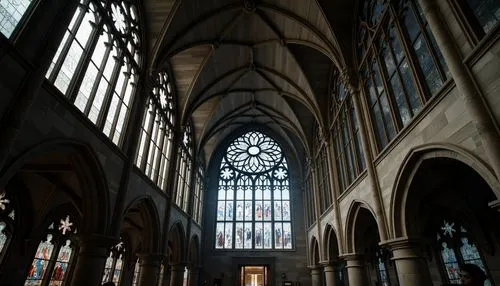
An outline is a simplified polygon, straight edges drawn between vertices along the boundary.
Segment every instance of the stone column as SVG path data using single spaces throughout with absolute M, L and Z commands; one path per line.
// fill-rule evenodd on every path
M 310 267 L 311 271 L 312 286 L 322 286 L 322 271 L 321 266 L 317 265 Z
M 332 262 L 328 262 L 324 267 L 323 272 L 324 272 L 325 282 L 325 286 L 334 286 L 336 285 L 335 268 L 334 264 Z
M 398 277 L 399 285 L 408 286 L 432 285 L 432 282 L 425 257 L 422 252 L 421 244 L 418 239 L 400 238 L 390 240 L 385 243 L 392 251 L 393 257 L 392 259 L 395 263 Z
M 118 242 L 117 238 L 95 235 L 88 236 L 84 236 L 77 238 L 79 246 L 79 252 L 74 267 L 70 285 L 76 286 L 99 285 L 102 283 L 102 276 L 105 264 L 110 248 Z
M 194 265 L 193 265 L 189 267 L 189 273 L 187 286 L 196 286 L 198 285 L 199 273 L 200 266 Z
M 486 153 L 486 155 L 497 177 L 500 178 L 500 137 L 496 129 L 493 118 L 481 95 L 478 91 L 471 76 L 468 71 L 468 67 L 463 63 L 463 59 L 460 52 L 456 46 L 456 42 L 443 19 L 443 15 L 438 4 L 439 1 L 433 0 L 419 0 L 420 5 L 426 19 L 448 67 L 458 90 L 463 97 L 467 111 L 471 116 L 474 124 L 477 129 Z
M 164 255 L 158 254 L 138 254 L 140 260 L 139 263 L 140 268 L 138 278 L 138 285 L 142 285 L 146 286 L 153 285 L 157 285 L 159 276 L 160 269 L 160 265 Z
M 362 256 L 355 254 L 347 254 L 342 257 L 346 262 L 346 267 L 348 275 L 349 286 L 369 286 L 368 281 L 364 263 Z
M 182 286 L 183 282 L 183 277 L 185 269 L 186 264 L 181 263 L 179 264 L 172 265 L 170 273 L 170 285 L 168 286 Z
M 160 280 L 158 285 L 161 286 L 168 286 L 170 285 L 170 281 L 171 269 L 170 265 L 167 264 L 169 263 L 164 263 L 163 274 L 163 275 L 159 277 Z

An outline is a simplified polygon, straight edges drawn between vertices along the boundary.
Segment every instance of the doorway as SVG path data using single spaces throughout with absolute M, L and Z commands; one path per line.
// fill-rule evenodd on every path
M 250 266 L 240 266 L 240 277 L 241 279 L 240 286 L 268 286 L 268 266 L 257 266 L 254 265 Z

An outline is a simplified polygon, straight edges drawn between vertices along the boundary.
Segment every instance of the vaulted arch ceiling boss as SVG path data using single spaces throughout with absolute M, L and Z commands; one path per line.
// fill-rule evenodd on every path
M 192 118 L 198 148 L 203 148 L 208 159 L 219 140 L 236 128 L 249 123 L 264 124 L 281 134 L 295 146 L 303 146 L 305 152 L 309 153 L 313 127 L 318 124 L 323 130 L 329 81 L 332 72 L 345 66 L 340 53 L 340 46 L 318 2 L 314 0 L 208 0 L 201 1 L 187 0 L 170 1 L 148 0 L 145 4 L 147 15 L 153 20 L 148 27 L 155 60 L 153 69 L 161 70 L 168 66 L 174 78 L 179 105 L 179 116 L 183 123 Z M 155 22 L 160 12 L 169 11 L 169 16 L 162 21 Z

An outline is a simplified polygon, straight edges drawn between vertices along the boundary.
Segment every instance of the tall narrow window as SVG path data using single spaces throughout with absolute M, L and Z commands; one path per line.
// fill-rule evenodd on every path
M 138 279 L 139 275 L 140 267 L 139 259 L 137 259 L 134 267 L 134 271 L 132 285 L 138 285 Z
M 4 256 L 7 251 L 10 241 L 14 233 L 15 210 L 12 205 L 11 201 L 7 195 L 6 191 L 0 187 L 0 263 Z
M 113 1 L 81 0 L 79 7 L 76 11 L 46 75 L 47 79 L 55 85 L 83 113 L 106 135 L 117 145 L 122 145 L 136 86 L 140 57 L 140 31 L 138 15 L 136 7 L 132 1 L 111 0 Z
M 171 86 L 167 74 L 162 72 L 158 74 L 143 118 L 142 127 L 136 159 L 136 166 L 142 170 L 157 186 L 164 190 L 166 186 L 167 173 L 171 164 L 170 159 L 173 144 L 174 106 L 173 96 Z
M 278 143 L 271 138 L 258 131 L 250 131 L 235 139 L 226 150 L 220 166 L 216 225 L 215 244 L 215 249 L 292 249 L 291 212 L 289 176 L 287 162 Z
M 71 239 L 71 235 L 76 232 L 76 227 L 70 215 L 66 215 L 51 223 L 37 249 L 32 263 L 29 269 L 27 278 L 24 285 L 62 285 L 67 283 L 68 278 L 67 274 L 71 268 L 74 254 L 74 245 Z
M 204 181 L 204 175 L 203 168 L 199 166 L 197 174 L 196 172 L 196 178 L 194 196 L 192 213 L 192 217 L 196 223 L 201 224 L 201 220 L 203 203 Z
M 327 147 L 323 143 L 323 138 L 319 126 L 315 127 L 316 138 L 314 146 L 314 150 L 318 150 L 316 154 L 315 153 L 316 161 L 315 159 L 316 168 L 317 187 L 321 196 L 320 203 L 320 210 L 322 214 L 331 206 L 332 202 L 331 190 L 330 185 L 330 173 L 328 169 L 327 153 L 326 149 Z
M 388 145 L 401 129 L 408 125 L 427 100 L 441 88 L 450 75 L 448 69 L 438 48 L 424 16 L 416 0 L 381 1 L 371 0 L 365 1 L 360 18 L 360 30 L 358 34 L 358 58 L 365 89 L 365 93 L 377 142 L 380 150 Z
M 191 178 L 193 167 L 192 159 L 193 153 L 193 146 L 192 131 L 191 124 L 188 124 L 185 129 L 184 132 L 181 146 L 179 147 L 179 151 L 177 174 L 176 202 L 176 204 L 180 207 L 185 211 L 187 211 L 188 207 L 190 191 Z
M 113 282 L 117 285 L 120 285 L 122 273 L 124 262 L 124 257 L 126 249 L 126 246 L 122 239 L 116 246 L 114 246 L 111 250 L 107 259 L 106 259 L 102 283 L 109 282 Z
M 459 275 L 460 271 L 459 265 L 466 263 L 474 264 L 481 268 L 488 277 L 490 277 L 480 253 L 475 243 L 470 234 L 464 226 L 456 222 L 444 220 L 441 226 L 437 231 L 437 243 L 443 269 L 445 276 L 445 280 L 452 284 L 460 284 L 460 279 Z M 491 285 L 491 279 L 486 280 L 484 285 L 489 286 Z
M 365 168 L 364 156 L 358 122 L 352 101 L 351 95 L 345 89 L 343 84 L 338 84 L 336 89 L 332 97 L 333 104 L 337 105 L 333 126 L 332 135 L 335 141 L 334 145 L 338 175 L 341 191 L 346 190 Z
M 14 32 L 24 16 L 34 1 L 28 0 L 4 0 L 0 2 L 0 31 L 5 37 L 10 38 Z
M 500 0 L 465 0 L 468 6 L 474 15 L 476 20 L 482 28 L 485 33 L 489 33 L 497 24 L 500 20 Z

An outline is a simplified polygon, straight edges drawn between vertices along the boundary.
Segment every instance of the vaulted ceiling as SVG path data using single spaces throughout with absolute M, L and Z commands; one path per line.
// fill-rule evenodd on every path
M 249 124 L 263 124 L 277 132 L 295 148 L 296 156 L 301 158 L 310 154 L 314 128 L 326 129 L 329 83 L 333 72 L 346 66 L 344 53 L 351 43 L 340 43 L 337 34 L 342 34 L 344 40 L 350 41 L 351 28 L 348 24 L 337 31 L 331 27 L 332 20 L 349 18 L 335 7 L 352 9 L 352 1 L 288 0 L 145 0 L 144 5 L 150 53 L 154 59 L 151 70 L 169 69 L 173 77 L 178 101 L 178 111 L 183 124 L 192 119 L 198 152 L 203 150 L 208 163 L 215 147 L 230 133 L 237 128 Z M 324 9 L 328 9 L 330 13 L 324 13 Z

